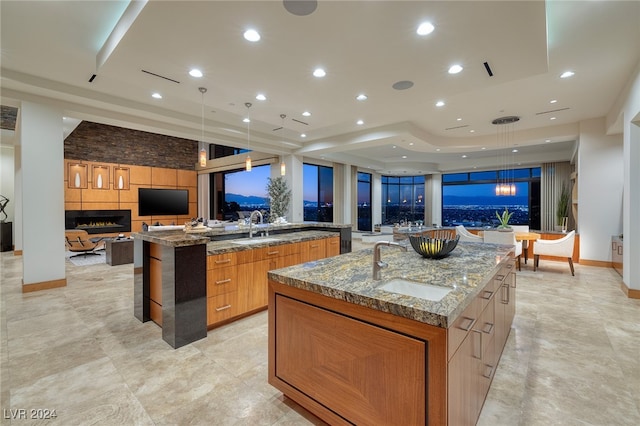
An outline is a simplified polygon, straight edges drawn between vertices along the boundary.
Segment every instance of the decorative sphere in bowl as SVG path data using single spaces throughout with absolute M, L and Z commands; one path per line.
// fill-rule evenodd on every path
M 446 257 L 457 245 L 460 236 L 450 237 L 445 237 L 433 236 L 416 234 L 414 235 L 409 235 L 409 238 L 411 245 L 416 252 L 426 258 L 439 259 Z

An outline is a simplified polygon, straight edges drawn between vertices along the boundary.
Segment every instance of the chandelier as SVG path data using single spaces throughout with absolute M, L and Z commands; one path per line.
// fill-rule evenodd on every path
M 517 116 L 505 116 L 493 120 L 492 123 L 497 126 L 497 143 L 498 147 L 497 151 L 498 167 L 502 167 L 498 172 L 498 178 L 495 190 L 495 196 L 516 196 L 516 187 L 514 181 L 513 171 L 509 169 L 510 149 L 513 130 L 513 124 L 521 119 Z

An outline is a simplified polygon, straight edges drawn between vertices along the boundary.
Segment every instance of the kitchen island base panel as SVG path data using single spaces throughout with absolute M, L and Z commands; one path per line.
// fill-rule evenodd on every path
M 429 325 L 376 310 L 289 286 L 269 280 L 269 383 L 309 411 L 330 424 L 377 424 L 382 417 L 362 406 L 356 415 L 341 413 L 319 397 L 315 398 L 310 394 L 324 391 L 320 389 L 308 389 L 312 384 L 300 385 L 300 377 L 292 379 L 292 374 L 339 377 L 335 369 L 330 371 L 314 365 L 315 371 L 288 372 L 281 362 L 292 362 L 291 354 L 285 356 L 281 351 L 291 347 L 286 342 L 287 336 L 303 335 L 302 326 L 284 318 L 293 312 L 304 313 L 298 310 L 306 308 L 318 315 L 313 334 L 331 340 L 331 328 L 319 319 L 331 319 L 342 327 L 358 327 L 358 342 L 371 341 L 372 361 L 374 365 L 382 359 L 411 359 L 415 362 L 416 352 L 407 357 L 405 346 L 398 346 L 398 353 L 374 353 L 379 332 L 405 342 L 418 342 L 422 352 L 421 365 L 423 376 L 419 378 L 421 390 L 417 394 L 419 400 L 396 388 L 390 383 L 387 388 L 413 401 L 410 413 L 404 413 L 410 418 L 422 420 L 402 424 L 417 424 L 440 425 L 446 423 L 447 368 L 446 329 Z M 343 349 L 358 345 L 352 342 L 334 343 L 325 348 L 326 353 L 306 354 L 307 358 L 313 356 L 344 358 Z M 347 382 L 367 383 L 369 372 L 360 365 L 362 360 L 354 357 Z M 385 394 L 385 384 L 372 399 L 376 401 L 391 401 L 399 395 Z M 291 310 L 291 303 L 281 303 L 286 299 L 296 302 L 298 309 Z M 349 384 L 341 383 L 341 387 L 348 390 Z M 387 377 L 381 372 L 376 372 L 378 377 Z M 397 419 L 398 411 L 396 406 L 395 411 L 396 416 L 387 418 Z M 392 409 L 388 404 L 381 409 Z M 352 375 L 360 372 L 361 378 Z M 296 346 L 294 350 L 305 349 Z M 285 377 L 279 377 L 280 371 Z
M 426 377 L 425 366 L 427 343 L 398 333 L 278 295 L 276 299 L 276 360 L 276 376 L 323 405 L 331 408 L 337 414 L 356 424 L 373 424 L 379 422 L 386 424 L 425 424 Z

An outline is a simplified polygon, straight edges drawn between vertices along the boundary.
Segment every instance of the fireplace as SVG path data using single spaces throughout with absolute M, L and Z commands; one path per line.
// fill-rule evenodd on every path
M 77 229 L 86 230 L 89 234 L 116 233 L 131 232 L 131 210 L 65 210 L 65 229 Z

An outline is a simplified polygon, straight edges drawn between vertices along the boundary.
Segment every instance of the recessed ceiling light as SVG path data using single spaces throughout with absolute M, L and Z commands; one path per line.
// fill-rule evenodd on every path
M 555 99 L 553 99 L 548 102 L 552 104 L 557 103 L 557 100 Z
M 441 101 L 437 101 L 435 105 L 438 107 L 441 107 L 445 105 L 445 102 L 440 100 Z
M 468 131 L 471 133 L 475 133 L 475 130 L 471 129 L 473 130 Z
M 408 157 L 405 155 L 403 155 L 402 158 L 405 159 Z
M 468 155 L 464 154 L 460 157 L 465 158 L 467 158 L 467 156 Z
M 303 132 L 300 136 L 300 137 L 305 138 L 308 136 L 304 133 Z
M 422 22 L 418 27 L 416 31 L 417 34 L 422 36 L 430 34 L 434 29 L 434 25 L 429 22 Z
M 395 145 L 393 145 L 392 148 L 395 149 L 398 147 Z
M 462 121 L 462 118 L 457 118 L 457 121 Z
M 571 77 L 576 74 L 575 73 L 571 71 L 564 71 L 560 76 L 560 78 L 567 78 Z
M 305 111 L 301 114 L 306 117 L 311 116 L 311 113 L 309 111 Z
M 463 69 L 463 67 L 462 66 L 458 64 L 455 64 L 451 66 L 448 71 L 449 74 L 456 74 L 462 71 Z
M 556 120 L 556 117 L 551 117 L 550 120 Z
M 518 151 L 518 149 L 513 149 L 512 151 L 513 153 L 517 153 Z
M 250 119 L 246 117 L 241 120 L 245 123 L 250 123 Z
M 548 143 L 552 141 L 550 139 L 546 139 L 545 142 Z
M 321 68 L 318 68 L 313 71 L 313 75 L 316 77 L 321 78 L 327 75 L 325 70 Z
M 413 146 L 414 144 L 415 143 L 411 142 L 410 141 L 409 146 Z
M 437 148 L 436 151 L 438 152 L 442 149 L 439 148 Z
M 266 96 L 264 94 L 260 93 L 256 95 L 256 99 L 262 101 L 266 100 Z
M 481 150 L 486 150 L 486 147 L 482 147 Z
M 356 96 L 356 100 L 361 101 L 367 100 L 368 98 L 368 96 L 364 94 L 360 94 Z
M 151 96 L 156 99 L 162 99 L 162 95 L 159 93 L 153 93 Z
M 245 39 L 251 42 L 256 42 L 260 40 L 261 38 L 260 34 L 255 30 L 254 29 L 250 29 L 245 31 L 243 35 Z
M 355 123 L 358 125 L 363 125 L 364 123 L 364 121 L 363 120 L 359 120 Z
M 199 78 L 203 77 L 203 74 L 201 70 L 194 68 L 189 71 L 189 75 L 193 76 L 191 77 Z

